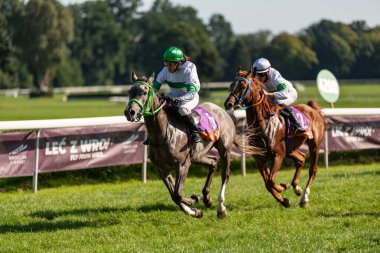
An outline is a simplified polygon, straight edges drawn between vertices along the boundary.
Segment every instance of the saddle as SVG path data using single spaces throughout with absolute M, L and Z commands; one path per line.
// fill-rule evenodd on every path
M 203 140 L 214 142 L 217 141 L 220 137 L 220 128 L 218 123 L 211 113 L 210 113 L 205 109 L 199 106 L 192 111 L 192 115 L 197 123 L 197 126 Z
M 191 114 L 194 119 L 201 137 L 203 140 L 208 141 L 214 142 L 218 140 L 220 137 L 220 128 L 218 123 L 211 113 L 205 109 L 199 106 L 194 109 L 193 110 Z M 171 114 L 176 114 L 180 119 L 180 116 L 174 105 L 170 104 L 170 105 L 165 107 L 166 110 L 170 110 Z M 190 138 L 190 133 L 189 129 L 187 129 L 187 133 Z
M 296 128 L 292 122 L 287 118 L 285 118 L 286 128 L 286 137 L 290 139 L 298 136 L 306 136 L 310 139 L 314 138 L 313 137 L 308 118 L 299 110 L 296 107 L 290 106 L 291 109 L 297 118 L 297 119 L 301 126 L 303 126 L 306 130 L 306 132 L 302 133 L 297 133 L 296 135 L 295 130 Z

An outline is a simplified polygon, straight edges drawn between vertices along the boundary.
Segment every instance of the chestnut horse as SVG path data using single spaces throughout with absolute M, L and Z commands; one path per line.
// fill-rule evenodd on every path
M 154 92 L 152 87 L 153 77 L 147 78 L 139 78 L 132 72 L 132 82 L 134 82 L 129 92 L 130 99 L 127 107 L 124 113 L 127 119 L 132 122 L 140 120 L 141 116 L 144 116 L 144 121 L 149 137 L 150 142 L 149 147 L 149 157 L 159 173 L 170 194 L 173 201 L 187 214 L 194 217 L 202 217 L 202 213 L 199 209 L 189 207 L 195 204 L 202 199 L 206 207 L 210 207 L 212 203 L 211 199 L 209 195 L 212 178 L 217 168 L 218 157 L 207 155 L 207 153 L 213 146 L 217 149 L 220 159 L 220 164 L 222 167 L 222 184 L 218 200 L 217 215 L 221 218 L 225 217 L 227 213 L 224 203 L 225 198 L 224 196 L 230 172 L 230 156 L 232 147 L 234 144 L 239 148 L 241 141 L 236 133 L 235 123 L 225 110 L 214 104 L 210 103 L 203 103 L 200 106 L 208 111 L 215 118 L 219 125 L 220 129 L 220 138 L 214 142 L 202 140 L 201 150 L 191 152 L 191 144 L 187 132 L 187 128 L 178 113 L 172 108 L 166 107 L 167 101 L 162 100 Z M 202 191 L 203 196 L 191 196 L 191 198 L 186 198 L 182 197 L 182 192 L 184 185 L 191 163 L 207 166 L 209 170 L 205 185 Z M 171 174 L 174 170 L 176 174 L 176 180 L 174 180 Z
M 321 111 L 321 107 L 314 101 L 309 101 L 307 105 L 303 104 L 298 104 L 293 106 L 305 115 L 309 122 L 311 128 L 304 134 L 300 134 L 292 136 L 287 136 L 287 129 L 284 118 L 279 115 L 280 106 L 269 104 L 266 97 L 263 92 L 263 86 L 252 75 L 252 71 L 245 71 L 239 68 L 236 73 L 236 77 L 230 87 L 230 93 L 225 102 L 225 108 L 228 110 L 243 106 L 246 110 L 248 129 L 254 133 L 249 139 L 249 145 L 267 150 L 263 155 L 254 155 L 255 159 L 268 191 L 273 195 L 275 199 L 285 207 L 290 207 L 290 201 L 279 194 L 290 187 L 289 184 L 276 185 L 276 177 L 282 165 L 284 157 L 290 157 L 295 163 L 295 173 L 291 184 L 296 195 L 302 195 L 300 206 L 305 207 L 309 202 L 310 189 L 317 172 L 317 165 L 320 147 L 322 142 L 325 129 L 324 119 Z M 304 193 L 299 185 L 299 176 L 305 162 L 306 155 L 298 149 L 304 142 L 308 145 L 310 160 L 309 177 Z

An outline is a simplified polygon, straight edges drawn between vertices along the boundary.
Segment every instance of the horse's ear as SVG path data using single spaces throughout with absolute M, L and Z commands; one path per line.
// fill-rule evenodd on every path
M 155 77 L 155 72 L 153 72 L 150 77 L 149 77 L 147 81 L 149 85 L 150 84 L 151 86 L 151 83 L 152 85 Z
M 131 74 L 131 81 L 134 82 L 138 80 L 138 78 L 134 71 L 132 69 Z
M 239 76 L 239 75 L 243 69 L 241 66 L 239 66 L 236 71 L 236 75 Z
M 253 71 L 251 67 L 247 74 L 247 77 L 251 77 L 253 72 Z

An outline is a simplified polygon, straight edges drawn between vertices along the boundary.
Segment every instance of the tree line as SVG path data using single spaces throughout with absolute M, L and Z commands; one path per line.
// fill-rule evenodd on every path
M 230 81 L 234 78 L 236 67 L 250 68 L 253 61 L 259 57 L 266 57 L 283 75 L 292 80 L 303 80 L 314 79 L 320 69 L 327 68 L 339 78 L 351 79 L 380 77 L 380 26 L 370 27 L 363 21 L 358 20 L 348 24 L 326 20 L 322 20 L 294 34 L 283 33 L 277 34 L 251 26 L 259 32 L 244 34 L 235 34 L 229 22 L 220 14 L 213 15 L 206 24 L 199 18 L 195 9 L 187 6 L 175 5 L 168 0 L 156 0 L 150 9 L 143 12 L 138 10 L 142 5 L 142 0 L 99 0 L 64 6 L 58 0 L 0 0 L 0 88 L 20 88 L 33 87 L 36 92 L 47 93 L 50 87 L 96 85 L 112 85 L 129 83 L 131 69 L 142 75 L 160 71 L 163 66 L 162 57 L 164 51 L 168 46 L 175 45 L 181 48 L 197 66 L 201 81 Z

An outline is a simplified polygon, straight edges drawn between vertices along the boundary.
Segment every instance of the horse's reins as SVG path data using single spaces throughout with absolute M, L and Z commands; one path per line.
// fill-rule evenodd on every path
M 266 97 L 262 94 L 261 93 L 261 97 L 258 102 L 250 104 L 248 102 L 244 104 L 249 104 L 245 106 L 241 106 L 241 105 L 246 99 L 248 95 L 249 91 L 253 94 L 252 86 L 252 82 L 251 79 L 248 79 L 244 77 L 238 76 L 235 78 L 235 82 L 240 81 L 244 81 L 248 83 L 248 87 L 246 89 L 244 93 L 240 98 L 233 94 L 234 91 L 237 86 L 237 84 L 235 84 L 234 89 L 230 92 L 230 96 L 233 96 L 239 102 L 238 105 L 240 109 L 244 109 L 245 110 L 252 107 L 255 107 L 264 102 L 264 108 L 265 110 L 270 112 L 270 107 L 268 102 L 267 99 L 263 99 Z M 252 101 L 253 99 L 251 95 L 251 97 L 251 102 L 254 102 Z
M 144 117 L 148 116 L 152 116 L 156 114 L 163 108 L 166 103 L 166 99 L 157 109 L 153 110 L 153 100 L 154 94 L 153 87 L 146 82 L 142 81 L 136 81 L 131 85 L 140 84 L 147 86 L 149 89 L 148 93 L 148 97 L 145 103 L 143 104 L 137 99 L 133 98 L 129 100 L 128 105 L 129 105 L 134 102 L 138 105 L 139 105 L 142 111 L 142 113 Z

